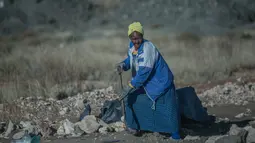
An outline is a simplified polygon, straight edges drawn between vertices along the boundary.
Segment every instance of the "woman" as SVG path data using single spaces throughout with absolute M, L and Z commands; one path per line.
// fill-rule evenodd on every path
M 124 88 L 123 95 L 128 94 L 127 98 L 125 99 L 126 111 L 126 124 L 130 131 L 148 131 L 170 133 L 173 139 L 180 139 L 179 130 L 180 122 L 180 118 L 177 95 L 176 94 L 174 82 L 174 77 L 166 62 L 153 43 L 143 38 L 144 32 L 143 27 L 140 22 L 135 22 L 130 24 L 128 28 L 128 34 L 130 41 L 128 55 L 126 59 L 118 65 L 118 72 L 126 71 L 130 69 L 132 73 L 132 78 L 128 85 L 128 88 Z

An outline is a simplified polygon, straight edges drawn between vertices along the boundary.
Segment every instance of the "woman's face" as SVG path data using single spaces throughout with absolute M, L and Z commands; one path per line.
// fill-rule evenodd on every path
M 130 39 L 134 46 L 136 50 L 140 47 L 143 41 L 143 35 L 138 32 L 134 31 L 136 32 L 134 32 L 130 35 Z

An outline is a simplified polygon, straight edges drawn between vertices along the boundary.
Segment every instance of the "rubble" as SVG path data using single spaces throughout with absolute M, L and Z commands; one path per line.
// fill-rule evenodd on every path
M 40 134 L 45 137 L 52 136 L 56 136 L 61 137 L 65 136 L 78 137 L 85 134 L 91 134 L 95 133 L 106 134 L 114 132 L 121 132 L 125 130 L 124 117 L 122 116 L 120 121 L 106 124 L 99 116 L 100 110 L 103 106 L 106 100 L 112 101 L 119 96 L 114 92 L 112 87 L 108 88 L 95 90 L 91 92 L 79 93 L 75 96 L 64 98 L 60 100 L 55 98 L 29 97 L 25 98 L 21 98 L 15 101 L 21 110 L 22 121 L 15 123 L 10 120 L 8 124 L 4 123 L 0 123 L 0 137 L 19 139 L 23 136 L 26 130 L 30 133 L 37 135 Z M 217 86 L 198 95 L 205 106 L 228 104 L 242 105 L 254 101 L 254 95 L 255 88 L 254 84 L 250 83 L 243 85 L 232 83 L 226 83 L 225 85 Z M 228 133 L 224 135 L 218 135 L 209 137 L 206 143 L 218 143 L 226 141 L 236 142 L 246 140 L 249 142 L 253 142 L 255 133 L 254 125 L 254 121 L 249 122 L 250 126 L 243 128 L 239 127 L 236 125 L 232 125 Z M 237 115 L 236 118 L 242 118 L 251 115 L 251 109 L 247 108 L 245 112 Z M 80 116 L 84 111 L 87 105 L 91 105 L 91 111 L 80 120 L 79 121 Z M 183 139 L 189 141 L 202 139 L 198 136 L 188 136 Z M 226 118 L 217 118 L 216 122 L 221 122 L 230 123 L 230 119 Z M 6 110 L 1 112 L 7 112 Z
M 20 139 L 24 135 L 25 129 L 30 133 L 37 134 L 41 134 L 45 136 L 51 136 L 55 135 L 60 136 L 79 136 L 83 134 L 89 134 L 93 133 L 98 132 L 105 134 L 109 132 L 119 132 L 124 130 L 124 123 L 120 122 L 113 123 L 111 124 L 107 124 L 96 116 L 94 115 L 99 115 L 100 109 L 105 101 L 108 100 L 110 101 L 115 99 L 119 96 L 114 93 L 113 89 L 111 86 L 105 89 L 98 89 L 91 92 L 80 93 L 75 96 L 63 98 L 61 100 L 53 98 L 31 97 L 21 98 L 15 101 L 20 108 L 22 113 L 23 119 L 26 119 L 28 121 L 22 121 L 16 125 L 22 130 L 17 132 L 13 135 L 13 139 Z M 0 124 L 1 132 L 5 132 L 4 137 L 8 137 L 14 129 L 14 124 L 10 121 L 7 130 L 3 124 Z M 91 109 L 91 115 L 86 115 L 81 121 L 77 121 L 80 115 L 88 104 L 92 106 Z
M 251 83 L 241 84 L 229 82 L 222 85 L 218 85 L 214 87 L 199 94 L 198 95 L 198 96 L 201 100 L 203 104 L 203 106 L 207 107 L 211 107 L 230 104 L 241 106 L 242 105 L 246 105 L 250 102 L 255 101 L 255 83 Z

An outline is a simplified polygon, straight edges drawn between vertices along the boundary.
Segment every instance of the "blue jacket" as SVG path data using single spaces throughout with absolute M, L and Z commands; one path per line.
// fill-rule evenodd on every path
M 135 88 L 139 88 L 142 87 L 145 89 L 146 93 L 151 100 L 155 103 L 155 101 L 158 97 L 169 89 L 170 89 L 173 84 L 174 77 L 166 62 L 161 55 L 158 50 L 153 44 L 153 43 L 147 40 L 145 40 L 139 48 L 137 53 L 135 54 L 133 53 L 134 47 L 132 42 L 131 41 L 129 45 L 128 56 L 124 61 L 123 60 L 124 64 L 123 70 L 126 71 L 130 69 L 131 69 L 132 73 L 132 78 L 131 83 Z

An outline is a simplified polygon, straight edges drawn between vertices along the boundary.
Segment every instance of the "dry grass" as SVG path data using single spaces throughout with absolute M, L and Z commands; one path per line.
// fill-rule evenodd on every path
M 83 40 L 81 37 L 74 37 L 72 33 L 43 34 L 29 33 L 17 37 L 1 38 L 0 43 L 1 48 L 0 53 L 0 102 L 6 101 L 10 102 L 16 98 L 23 96 L 56 96 L 57 92 L 64 91 L 71 95 L 75 94 L 81 90 L 85 90 L 88 88 L 81 88 L 83 84 L 79 81 L 116 81 L 117 76 L 112 80 L 114 64 L 123 59 L 127 50 L 128 43 L 124 33 L 120 33 L 108 31 L 107 36 Z M 242 34 L 227 34 L 224 36 L 212 37 L 201 37 L 188 33 L 184 33 L 180 35 L 169 37 L 165 35 L 149 35 L 151 41 L 155 43 L 166 60 L 173 72 L 177 83 L 200 83 L 227 78 L 236 70 L 242 67 L 253 68 L 255 64 L 255 51 L 254 47 L 255 41 L 252 35 Z M 125 73 L 125 78 L 127 81 L 130 73 Z M 72 39 L 77 39 L 73 43 Z M 64 85 L 61 87 L 55 85 Z

